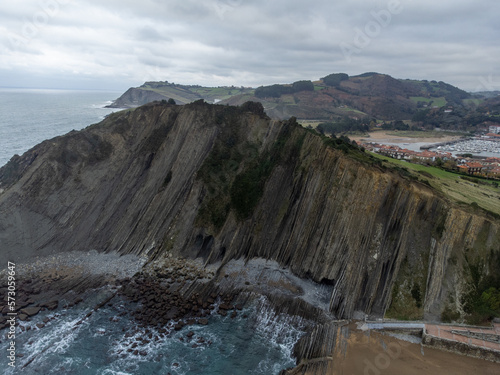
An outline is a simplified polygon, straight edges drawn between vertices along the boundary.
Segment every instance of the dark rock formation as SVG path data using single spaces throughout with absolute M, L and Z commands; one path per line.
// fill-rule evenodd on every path
M 338 336 L 344 323 L 340 322 L 332 322 L 324 324 L 319 324 L 310 332 L 301 338 L 294 347 L 294 356 L 298 365 L 295 368 L 281 371 L 280 375 L 316 374 L 327 375 L 333 364 L 333 357 L 338 344 Z
M 32 316 L 38 314 L 39 310 L 40 312 L 41 307 L 29 307 L 21 309 L 21 313 L 22 313 L 28 316 Z
M 383 315 L 390 303 L 415 303 L 418 295 L 423 313 L 439 318 L 445 300 L 452 294 L 457 308 L 470 283 L 467 265 L 479 265 L 485 275 L 498 271 L 496 263 L 489 260 L 499 256 L 500 226 L 498 219 L 468 211 L 448 201 L 427 186 L 405 179 L 395 172 L 381 169 L 368 156 L 346 144 L 340 149 L 329 147 L 336 144 L 298 126 L 293 119 L 282 122 L 268 120 L 260 111 L 195 102 L 182 107 L 155 103 L 130 111 L 115 113 L 99 124 L 42 143 L 0 169 L 0 233 L 3 255 L 13 261 L 70 250 L 118 251 L 122 254 L 147 254 L 152 260 L 172 255 L 203 259 L 207 263 L 225 264 L 234 259 L 262 258 L 272 260 L 297 275 L 333 287 L 328 310 L 338 317 L 350 317 L 358 310 L 368 314 Z M 411 293 L 417 284 L 419 293 Z

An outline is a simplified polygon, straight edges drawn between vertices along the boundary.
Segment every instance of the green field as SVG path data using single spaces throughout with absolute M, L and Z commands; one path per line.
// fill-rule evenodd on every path
M 394 167 L 402 169 L 403 174 L 407 174 L 412 176 L 423 182 L 427 181 L 432 187 L 451 200 L 463 204 L 465 204 L 472 208 L 477 204 L 480 207 L 495 214 L 500 215 L 500 188 L 496 186 L 494 181 L 478 180 L 485 184 L 475 183 L 462 179 L 460 175 L 437 168 L 411 163 L 401 160 L 394 159 L 374 153 L 372 155 L 381 160 L 386 167 Z
M 255 89 L 236 87 L 212 87 L 190 86 L 168 84 L 157 87 L 152 87 L 148 85 L 143 85 L 141 88 L 145 90 L 153 91 L 165 96 L 167 98 L 172 98 L 178 102 L 187 103 L 200 99 L 203 99 L 209 102 L 212 102 L 216 99 L 221 100 L 228 99 L 234 96 L 243 94 L 252 95 Z
M 301 126 L 306 127 L 310 126 L 315 129 L 320 123 L 324 123 L 326 121 L 322 120 L 303 120 L 299 119 L 298 121 Z
M 447 103 L 446 99 L 443 97 L 430 97 L 432 98 L 424 97 L 410 97 L 411 100 L 416 103 L 419 102 L 424 102 L 428 103 L 432 102 L 432 106 L 442 107 L 446 105 Z

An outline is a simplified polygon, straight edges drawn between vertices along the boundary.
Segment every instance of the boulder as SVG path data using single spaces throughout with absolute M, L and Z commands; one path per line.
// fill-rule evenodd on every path
M 30 306 L 32 307 L 28 307 L 21 309 L 21 313 L 25 314 L 29 316 L 33 316 L 37 314 L 38 314 L 41 309 L 41 307 L 40 307 Z
M 45 302 L 41 304 L 40 303 L 40 307 L 44 307 L 48 309 L 49 310 L 54 310 L 58 307 L 59 301 L 57 300 L 50 300 L 52 301 Z

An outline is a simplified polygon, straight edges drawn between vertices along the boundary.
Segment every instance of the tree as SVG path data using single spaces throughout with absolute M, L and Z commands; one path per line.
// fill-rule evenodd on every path
M 173 98 L 169 98 L 167 102 L 167 103 L 172 105 L 176 105 L 176 103 L 174 99 Z
M 348 79 L 349 77 L 347 74 L 343 73 L 335 73 L 326 76 L 322 78 L 323 81 L 326 85 L 335 87 L 340 85 L 341 82 Z
M 247 101 L 241 105 L 241 109 L 245 111 L 248 111 L 256 114 L 260 116 L 266 116 L 263 105 L 259 102 Z
M 294 93 L 296 92 L 305 91 L 314 91 L 314 87 L 313 83 L 309 80 L 301 80 L 303 81 L 298 81 L 293 83 L 292 86 Z
M 285 94 L 289 94 L 293 93 L 293 89 L 291 86 L 287 86 L 278 84 L 273 84 L 275 85 L 267 86 L 261 86 L 256 89 L 254 95 L 259 98 L 273 97 L 278 98 L 282 95 Z
M 411 120 L 415 122 L 424 122 L 426 119 L 430 111 L 429 109 L 424 109 L 426 110 L 422 110 L 418 111 L 413 115 Z
M 399 120 L 398 120 L 394 122 L 393 127 L 396 130 L 400 130 L 402 131 L 407 130 L 409 129 L 409 125 L 404 123 L 403 121 Z
M 443 163 L 443 168 L 444 168 L 448 170 L 456 170 L 457 166 L 457 164 L 455 160 L 451 159 L 447 160 Z

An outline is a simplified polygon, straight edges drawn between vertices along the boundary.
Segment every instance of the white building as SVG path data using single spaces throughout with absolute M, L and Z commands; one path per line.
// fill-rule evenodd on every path
M 489 126 L 489 132 L 492 133 L 496 134 L 500 134 L 500 126 Z

